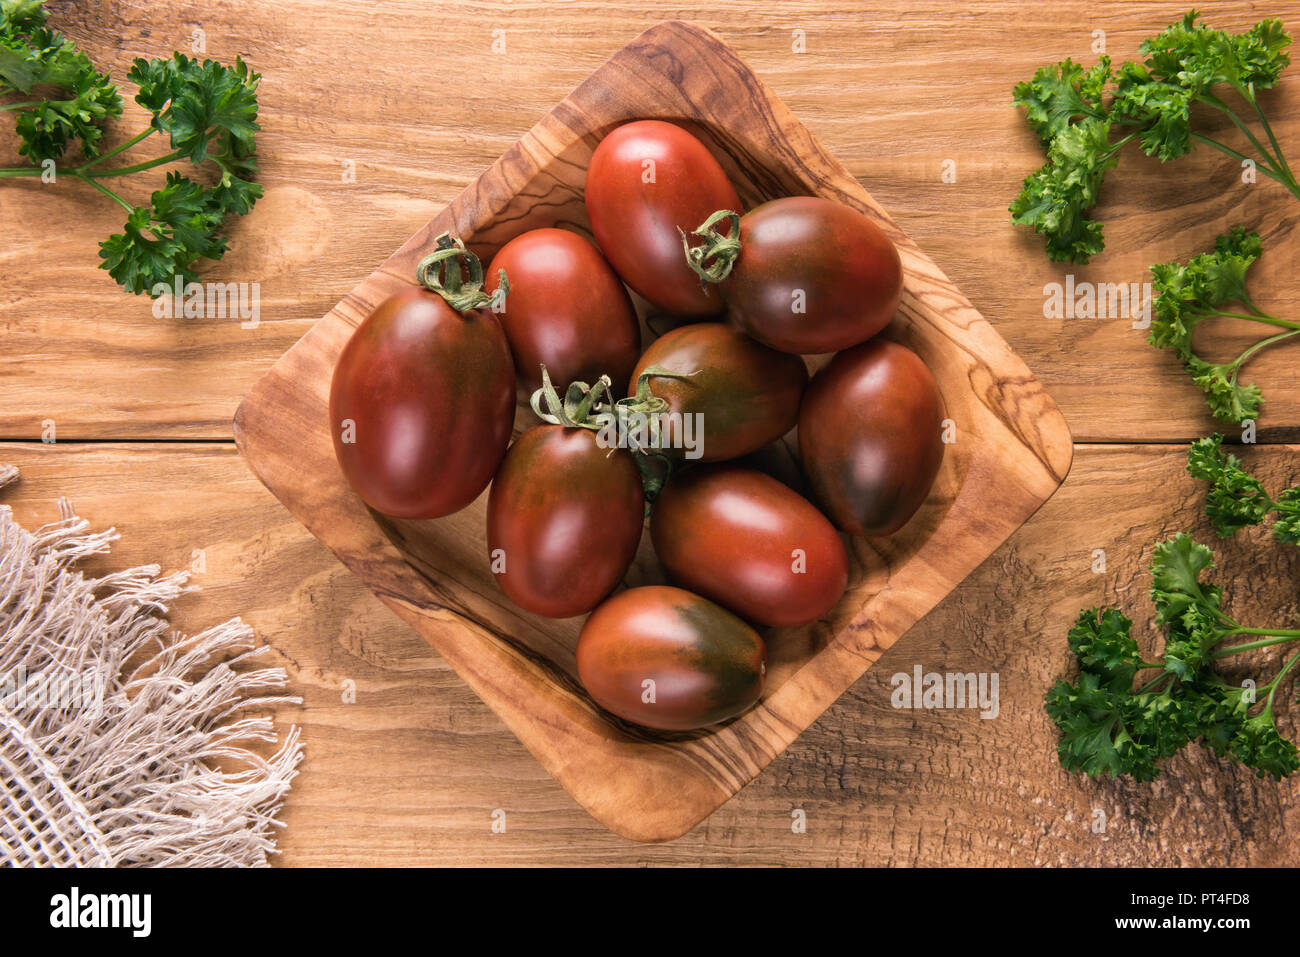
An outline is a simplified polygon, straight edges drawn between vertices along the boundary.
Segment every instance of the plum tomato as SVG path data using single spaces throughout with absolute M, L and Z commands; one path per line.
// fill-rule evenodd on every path
M 502 268 L 508 276 L 509 290 L 498 315 L 510 344 L 520 382 L 531 392 L 541 386 L 540 365 L 545 364 L 552 380 L 562 389 L 574 381 L 595 382 L 603 373 L 620 385 L 627 380 L 640 351 L 640 328 L 631 300 L 613 269 L 591 242 L 574 233 L 555 228 L 539 228 L 518 235 L 499 250 L 487 270 L 485 292 L 495 293 Z
M 717 604 L 683 589 L 667 586 L 644 586 L 623 591 L 599 605 L 584 625 L 577 644 L 577 666 L 580 682 L 599 706 L 628 721 L 654 729 L 679 731 L 698 729 L 733 718 L 749 709 L 761 696 L 766 674 L 766 649 L 760 636 L 745 622 Z
M 507 340 L 496 317 L 486 307 L 456 311 L 438 293 L 414 285 L 387 298 L 361 323 L 341 352 L 332 377 L 329 406 L 330 428 L 338 461 L 350 485 L 369 506 L 390 516 L 421 519 L 445 516 L 470 504 L 487 486 L 503 457 L 512 431 L 515 407 L 515 376 Z
M 721 461 L 748 454 L 783 436 L 796 424 L 800 401 L 809 378 L 806 367 L 799 357 L 767 348 L 724 323 L 704 322 L 674 328 L 651 344 L 639 360 L 629 384 L 629 395 L 636 395 L 640 378 L 654 368 L 677 374 L 673 376 L 649 374 L 645 380 L 651 394 L 667 403 L 668 412 L 693 417 L 688 421 L 683 418 L 676 434 L 696 444 L 695 450 L 679 448 L 686 442 L 668 443 L 660 450 L 669 457 Z
M 900 256 L 894 244 L 871 219 L 849 206 L 820 197 L 787 197 L 761 204 L 739 219 L 739 251 L 728 271 L 723 257 L 720 290 L 727 305 L 727 320 L 763 344 L 782 351 L 806 355 L 840 351 L 867 340 L 886 326 L 898 308 L 903 280 Z M 719 233 L 724 242 L 730 239 L 732 223 L 724 218 Z M 709 242 L 696 248 L 709 266 Z
M 848 584 L 848 556 L 843 542 L 832 524 L 811 503 L 779 481 L 759 471 L 730 465 L 692 467 L 671 478 L 656 499 L 650 525 L 655 551 L 674 582 L 720 604 L 749 621 L 771 626 L 799 626 L 823 618 L 840 600 Z
M 657 119 L 627 123 L 612 130 L 598 145 L 588 166 L 585 189 L 586 209 L 597 243 L 620 277 L 648 302 L 674 315 L 691 318 L 717 317 L 723 310 L 722 298 L 716 290 L 706 289 L 684 260 L 680 230 L 692 230 L 717 208 L 740 209 L 740 201 L 724 170 L 702 142 L 683 128 Z
M 644 498 L 640 473 L 629 450 L 601 448 L 595 431 L 542 424 L 523 433 L 510 448 L 492 484 L 487 507 L 487 534 L 490 564 L 504 593 L 524 610 L 551 618 L 573 617 L 590 611 L 620 583 L 635 556 L 644 524 Z
M 939 470 L 944 452 L 942 438 L 943 400 L 931 371 L 917 354 L 898 343 L 876 339 L 840 353 L 813 377 L 800 408 L 798 435 L 801 463 L 815 500 L 838 527 L 854 535 L 877 537 L 894 533 L 910 519 L 926 498 Z

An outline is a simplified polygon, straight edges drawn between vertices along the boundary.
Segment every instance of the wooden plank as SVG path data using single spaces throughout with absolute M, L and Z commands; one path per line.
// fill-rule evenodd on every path
M 1041 695 L 1067 668 L 1064 633 L 1080 607 L 1119 601 L 1143 627 L 1150 614 L 1145 568 L 1154 542 L 1185 528 L 1214 543 L 1200 512 L 1200 485 L 1183 472 L 1184 448 L 1169 446 L 1079 447 L 1069 480 L 1051 501 L 749 786 L 688 835 L 667 845 L 639 846 L 610 834 L 578 807 L 425 642 L 381 606 L 258 485 L 229 446 L 21 445 L 0 445 L 0 458 L 22 468 L 22 483 L 0 497 L 27 526 L 54 519 L 61 493 L 97 526 L 115 524 L 124 536 L 105 566 L 158 561 L 167 569 L 187 566 L 195 546 L 208 552 L 203 592 L 181 600 L 174 621 L 192 629 L 241 613 L 283 660 L 306 706 L 282 711 L 278 720 L 302 724 L 307 756 L 288 802 L 282 844 L 285 864 L 1113 864 L 1117 865 L 1300 864 L 1300 848 L 1284 836 L 1300 822 L 1300 781 L 1266 782 L 1195 747 L 1173 758 L 1157 783 L 1087 781 L 1060 771 Z M 1300 552 L 1250 530 L 1215 546 L 1233 613 L 1253 623 L 1300 619 L 1293 583 L 1300 574 Z M 998 672 L 1001 704 L 997 718 L 983 721 L 973 710 L 894 710 L 890 678 L 918 664 L 928 671 Z M 1294 446 L 1246 450 L 1246 459 L 1271 489 L 1298 480 Z M 1280 727 L 1288 735 L 1300 734 L 1300 715 L 1289 692 Z M 807 812 L 807 834 L 791 832 L 794 809 Z M 1090 571 L 1096 548 L 1106 549 L 1107 573 Z M 507 832 L 492 833 L 492 811 L 505 809 Z M 342 683 L 356 682 L 356 703 L 342 703 Z M 1090 830 L 1097 808 L 1108 817 L 1105 834 Z
M 261 283 L 261 323 L 253 330 L 228 319 L 155 320 L 146 300 L 124 295 L 97 266 L 96 243 L 120 226 L 120 211 L 72 182 L 49 188 L 27 182 L 0 185 L 5 348 L 0 355 L 0 436 L 34 438 L 50 418 L 62 438 L 225 438 L 239 397 L 309 326 L 618 47 L 662 16 L 645 2 L 490 5 L 443 1 L 436 18 L 417 0 L 385 3 L 382 20 L 370 6 L 321 0 L 150 3 L 76 4 L 51 2 L 52 20 L 120 77 L 133 57 L 189 48 L 192 30 L 204 29 L 207 54 L 225 60 L 242 53 L 263 74 L 261 160 L 267 197 L 236 230 L 233 253 L 205 274 L 213 280 Z M 1150 263 L 1195 254 L 1232 223 L 1260 228 L 1267 242 L 1256 280 L 1262 306 L 1283 315 L 1300 315 L 1300 279 L 1287 234 L 1295 218 L 1293 200 L 1275 183 L 1244 185 L 1232 160 L 1204 151 L 1166 168 L 1133 152 L 1109 179 L 1098 214 L 1108 223 L 1109 250 L 1088 267 L 1049 264 L 1037 238 L 1011 227 L 1005 210 L 1024 176 L 1041 162 L 1036 141 L 1010 103 L 1010 87 L 1044 63 L 1064 56 L 1092 60 L 1093 30 L 1103 30 L 1112 57 L 1132 58 L 1139 42 L 1182 12 L 1182 5 L 986 2 L 964 11 L 937 0 L 828 6 L 814 0 L 795 0 L 767 10 L 685 2 L 672 13 L 715 30 L 747 61 L 991 321 L 1056 397 L 1077 440 L 1184 440 L 1211 428 L 1195 390 L 1170 356 L 1149 348 L 1125 319 L 1045 319 L 1043 286 L 1073 273 L 1080 282 L 1141 282 Z M 1298 420 L 1300 394 L 1289 388 L 1295 347 L 1285 346 L 1248 367 L 1268 395 L 1265 437 L 1291 438 L 1279 425 Z M 1264 100 L 1282 143 L 1300 143 L 1300 81 L 1289 75 Z M 1300 24 L 1300 4 L 1290 0 L 1261 8 L 1241 2 L 1214 6 L 1211 24 L 1240 30 L 1267 13 Z M 127 197 L 141 201 L 152 185 L 127 183 Z M 956 161 L 956 184 L 939 179 L 946 159 Z M 13 155 L 12 135 L 0 133 L 0 154 Z M 356 183 L 343 182 L 343 162 L 355 163 Z M 795 30 L 803 31 L 806 52 L 793 52 Z M 1231 329 L 1212 351 L 1227 356 Z M 490 52 L 504 36 L 505 54 Z

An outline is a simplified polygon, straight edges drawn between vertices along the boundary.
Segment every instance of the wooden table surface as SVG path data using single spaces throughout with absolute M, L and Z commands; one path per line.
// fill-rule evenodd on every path
M 278 716 L 303 727 L 307 756 L 284 811 L 284 864 L 1300 864 L 1285 828 L 1300 824 L 1299 781 L 1265 782 L 1193 745 L 1154 783 L 1087 781 L 1060 771 L 1041 695 L 1067 667 L 1065 632 L 1080 607 L 1121 601 L 1140 622 L 1149 617 L 1146 568 L 1153 543 L 1185 527 L 1210 543 L 1197 484 L 1183 470 L 1186 441 L 1214 430 L 1197 392 L 1169 354 L 1149 348 L 1127 319 L 1044 319 L 1045 282 L 1144 282 L 1147 264 L 1195 254 L 1235 223 L 1260 230 L 1266 250 L 1251 280 L 1264 308 L 1285 316 L 1299 313 L 1294 201 L 1272 181 L 1242 184 L 1236 163 L 1205 150 L 1168 168 L 1129 151 L 1103 193 L 1109 250 L 1085 268 L 1049 264 L 1038 239 L 1009 225 L 1005 207 L 1040 159 L 1035 139 L 1010 103 L 1010 88 L 1041 64 L 1068 56 L 1091 63 L 1095 30 L 1114 59 L 1135 58 L 1138 43 L 1182 14 L 1183 4 L 971 2 L 720 4 L 422 2 L 50 0 L 51 21 L 120 79 L 135 56 L 168 56 L 201 28 L 209 57 L 243 56 L 262 74 L 259 155 L 266 194 L 206 279 L 261 283 L 261 321 L 154 319 L 148 299 L 125 296 L 97 265 L 96 241 L 121 227 L 118 209 L 82 187 L 7 181 L 0 189 L 0 458 L 22 468 L 22 483 L 4 498 L 28 527 L 55 518 L 57 496 L 67 495 L 87 519 L 123 533 L 110 562 L 186 567 L 203 550 L 202 590 L 176 607 L 176 624 L 194 629 L 239 613 L 280 656 L 305 704 Z M 1073 470 L 1059 493 L 752 784 L 681 840 L 643 847 L 604 831 L 562 790 L 434 652 L 374 599 L 252 478 L 231 443 L 230 420 L 242 394 L 317 319 L 606 57 L 656 20 L 672 17 L 706 25 L 734 47 L 983 312 L 1058 400 L 1077 442 Z M 1300 554 L 1246 532 L 1217 547 L 1232 601 L 1246 617 L 1297 620 Z M 1294 482 L 1300 406 L 1292 349 L 1284 346 L 1248 367 L 1268 397 L 1251 463 L 1272 488 Z M 998 672 L 1001 712 L 894 710 L 889 677 L 919 664 L 927 671 Z M 1280 140 L 1300 152 L 1300 66 L 1264 99 Z M 1300 30 L 1300 2 L 1215 4 L 1210 24 L 1239 31 L 1269 14 Z M 1293 736 L 1300 728 L 1293 702 L 1280 726 Z M 1106 550 L 1106 572 L 1092 572 L 1094 549 Z M 794 810 L 806 812 L 806 834 L 791 829 Z M 945 160 L 955 161 L 956 183 L 942 182 Z M 506 832 L 492 831 L 495 810 L 506 811 Z M 127 195 L 143 199 L 151 185 L 130 183 Z M 57 442 L 39 441 L 52 419 Z

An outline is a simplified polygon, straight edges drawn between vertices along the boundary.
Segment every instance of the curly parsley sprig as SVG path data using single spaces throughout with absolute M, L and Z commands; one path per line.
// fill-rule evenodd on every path
M 1010 206 L 1013 223 L 1029 226 L 1045 237 L 1047 253 L 1052 260 L 1085 263 L 1104 248 L 1103 225 L 1085 216 L 1096 204 L 1105 174 L 1117 164 L 1119 151 L 1135 138 L 1144 152 L 1165 162 L 1185 155 L 1200 143 L 1245 162 L 1248 156 L 1191 128 L 1190 107 L 1197 102 L 1226 115 L 1258 154 L 1252 158 L 1259 173 L 1278 182 L 1300 199 L 1300 187 L 1258 102 L 1258 92 L 1272 87 L 1291 60 L 1286 50 L 1291 40 L 1278 19 L 1267 19 L 1236 35 L 1206 27 L 1193 9 L 1179 22 L 1141 44 L 1142 63 L 1126 62 L 1114 71 L 1107 56 L 1088 70 L 1070 60 L 1040 68 L 1031 79 L 1015 86 L 1012 103 L 1024 109 L 1027 119 L 1046 147 L 1047 163 L 1024 180 L 1022 192 Z M 1235 93 L 1258 121 L 1267 145 L 1225 97 Z
M 1259 234 L 1238 227 L 1217 238 L 1213 251 L 1196 255 L 1184 265 L 1176 262 L 1153 265 L 1154 315 L 1148 341 L 1156 347 L 1173 349 L 1204 393 L 1213 416 L 1223 421 L 1240 422 L 1258 417 L 1263 401 L 1259 386 L 1238 382 L 1241 366 L 1259 351 L 1300 333 L 1300 324 L 1267 313 L 1257 307 L 1246 290 L 1246 274 L 1262 252 Z M 1199 322 L 1212 318 L 1246 319 L 1281 331 L 1258 340 L 1229 362 L 1211 363 L 1196 354 L 1191 343 Z M 1242 305 L 1244 312 L 1226 308 L 1234 303 Z
M 197 278 L 193 268 L 199 259 L 220 260 L 229 244 L 223 232 L 229 217 L 247 214 L 263 191 L 256 183 L 255 134 L 259 131 L 257 89 L 260 78 L 238 57 L 233 66 L 190 58 L 178 52 L 168 59 L 136 59 L 126 78 L 139 88 L 134 99 L 151 114 L 148 127 L 110 151 L 98 152 L 104 124 L 122 113 L 117 87 L 70 41 L 46 28 L 41 0 L 0 0 L 0 95 L 34 96 L 34 90 L 58 89 L 62 97 L 25 99 L 0 106 L 0 112 L 14 112 L 20 152 L 32 165 L 0 169 L 0 178 L 43 177 L 50 163 L 62 158 L 74 140 L 80 141 L 83 163 L 54 167 L 55 181 L 65 176 L 86 183 L 122 206 L 128 213 L 125 229 L 100 244 L 101 267 L 129 292 L 154 294 L 155 286 L 171 287 L 176 276 L 188 283 Z M 125 200 L 104 182 L 184 160 L 199 167 L 216 167 L 216 182 L 205 186 L 176 171 L 169 171 L 147 206 L 137 206 Z M 171 152 L 129 165 L 105 166 L 105 162 L 139 145 L 155 134 L 167 137 Z
M 1270 497 L 1259 480 L 1245 471 L 1237 457 L 1222 448 L 1223 435 L 1216 434 L 1193 442 L 1189 450 L 1187 470 L 1192 476 L 1210 483 L 1205 508 L 1207 516 L 1221 537 L 1229 537 L 1241 528 L 1260 525 L 1270 513 L 1277 513 L 1271 533 L 1277 541 L 1287 543 L 1300 543 L 1300 485 L 1287 488 L 1275 499 Z
M 74 138 L 80 141 L 84 155 L 95 156 L 101 133 L 101 123 L 121 113 L 122 101 L 109 77 L 97 71 L 87 56 L 61 35 L 47 28 L 40 0 L 3 0 L 0 4 L 0 97 L 12 94 L 30 96 L 35 88 L 55 87 L 64 92 L 63 98 L 27 99 L 0 105 L 0 112 L 13 112 L 20 141 L 19 152 L 34 163 L 61 156 Z
M 1239 653 L 1300 640 L 1300 630 L 1245 627 L 1222 611 L 1222 587 L 1201 581 L 1201 574 L 1215 567 L 1211 550 L 1182 533 L 1156 546 L 1151 568 L 1156 620 L 1167 631 L 1163 659 L 1144 661 L 1131 634 L 1132 621 L 1115 608 L 1083 610 L 1069 633 L 1069 644 L 1081 670 L 1076 684 L 1061 680 L 1045 695 L 1046 710 L 1062 734 L 1057 750 L 1062 767 L 1091 775 L 1129 775 L 1144 781 L 1159 775 L 1158 763 L 1199 739 L 1220 756 L 1230 755 L 1259 775 L 1280 779 L 1300 768 L 1300 750 L 1277 730 L 1274 707 L 1279 689 L 1300 658 L 1300 650 L 1291 656 L 1265 685 L 1228 685 L 1217 672 L 1215 663 Z M 1224 644 L 1229 637 L 1255 637 L 1252 641 Z M 1138 675 L 1153 671 L 1157 674 L 1138 685 Z

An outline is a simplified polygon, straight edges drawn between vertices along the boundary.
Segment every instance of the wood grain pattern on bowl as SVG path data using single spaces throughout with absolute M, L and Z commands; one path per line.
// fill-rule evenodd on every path
M 463 193 L 318 322 L 252 389 L 235 416 L 235 437 L 251 468 L 275 495 L 356 574 L 432 644 L 585 808 L 616 832 L 641 841 L 669 840 L 684 833 L 747 783 L 1052 494 L 1068 472 L 1073 447 L 1064 421 L 1049 396 L 996 332 L 783 105 L 714 34 L 686 23 L 666 22 L 653 27 L 607 61 Z M 957 431 L 930 498 L 904 530 L 884 541 L 854 540 L 850 591 L 826 620 L 801 628 L 770 631 L 768 686 L 758 707 L 718 729 L 679 735 L 648 732 L 620 722 L 594 705 L 577 683 L 574 650 L 582 619 L 550 622 L 514 608 L 491 578 L 483 529 L 486 494 L 461 513 L 431 522 L 401 521 L 374 514 L 351 492 L 334 459 L 326 411 L 332 363 L 353 330 L 379 300 L 412 280 L 415 266 L 443 230 L 460 235 L 485 261 L 509 239 L 530 228 L 556 225 L 590 235 L 581 196 L 587 160 L 603 134 L 622 121 L 656 117 L 686 124 L 710 146 L 748 205 L 783 195 L 821 195 L 859 208 L 879 224 L 900 248 L 906 279 L 902 305 L 886 334 L 918 352 L 932 368 Z M 627 584 L 664 581 L 645 536 Z M 781 447 L 768 451 L 772 471 L 782 474 Z M 647 314 L 639 303 L 649 330 L 663 331 L 661 318 Z M 528 425 L 530 413 L 521 405 L 515 428 Z

